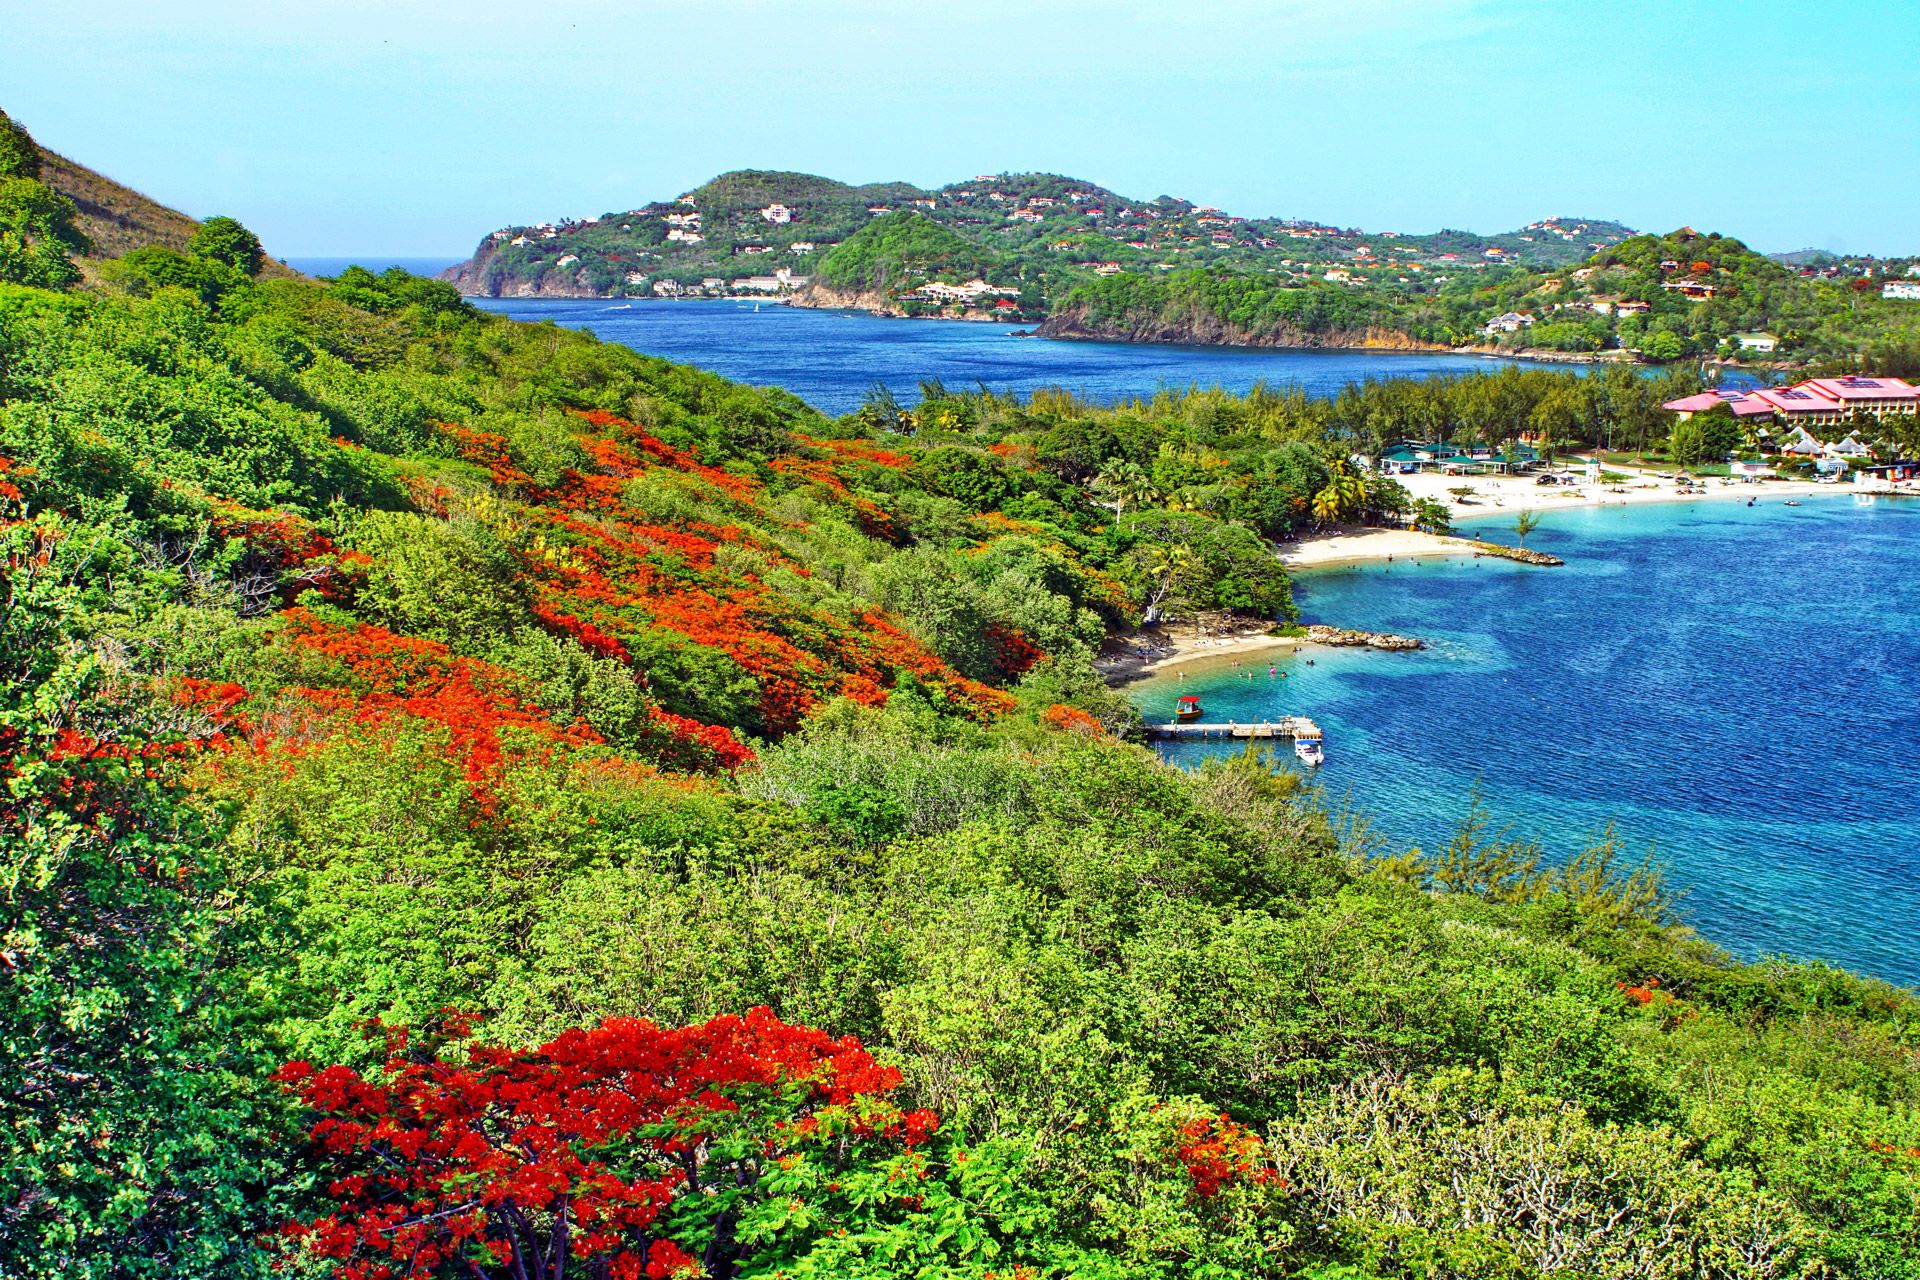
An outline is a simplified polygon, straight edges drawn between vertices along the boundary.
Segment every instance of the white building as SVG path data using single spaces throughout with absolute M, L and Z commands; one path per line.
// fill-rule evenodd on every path
M 1531 327 L 1535 320 L 1529 315 L 1510 311 L 1494 318 L 1484 326 L 1483 332 L 1488 335 L 1516 332 L 1525 327 Z
M 670 241 L 677 241 L 689 245 L 703 243 L 704 237 L 696 231 L 677 227 L 669 230 L 666 238 Z
M 775 224 L 786 224 L 792 220 L 793 212 L 790 208 L 782 204 L 774 203 L 759 210 L 760 214 L 767 222 Z
M 810 254 L 814 251 L 815 246 L 813 242 L 803 241 L 796 241 L 789 246 L 790 252 L 801 255 Z
M 564 268 L 575 264 L 580 261 L 579 256 L 575 254 L 566 254 L 557 260 L 556 267 Z
M 1920 281 L 1895 281 L 1884 284 L 1881 296 L 1886 299 L 1911 300 L 1920 300 Z
M 1779 340 L 1774 334 L 1763 332 L 1735 334 L 1733 340 L 1742 351 L 1772 352 L 1777 349 Z

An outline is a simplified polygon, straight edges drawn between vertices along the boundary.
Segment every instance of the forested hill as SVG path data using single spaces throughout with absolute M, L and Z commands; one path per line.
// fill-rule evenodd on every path
M 1314 520 L 1436 519 L 1348 460 L 1419 421 L 1465 435 L 1602 421 L 1647 432 L 1666 389 L 1623 368 L 1585 379 L 1539 370 L 1358 386 L 1337 398 L 1199 393 L 1097 410 L 1057 393 L 1020 400 L 929 386 L 913 410 L 879 394 L 847 419 L 567 330 L 480 314 L 443 282 L 353 270 L 330 282 L 262 278 L 258 241 L 211 218 L 180 248 L 139 246 L 78 285 L 74 213 L 0 137 L 0 1125 L 0 1276 L 36 1280 L 649 1276 L 1102 1280 L 1920 1278 L 1920 1007 L 1909 992 L 1813 963 L 1735 964 L 1677 924 L 1659 876 L 1610 847 L 1548 852 L 1469 823 L 1444 851 L 1387 849 L 1287 768 L 1252 755 L 1181 772 L 1130 740 L 1135 714 L 1093 674 L 1095 648 L 1147 606 L 1285 621 L 1292 598 L 1269 541 Z
M 1847 363 L 1864 356 L 1869 367 L 1895 373 L 1920 370 L 1920 303 L 1881 296 L 1882 281 L 1869 275 L 1835 278 L 1788 267 L 1752 251 L 1735 238 L 1683 229 L 1666 235 L 1637 235 L 1600 250 L 1571 268 L 1443 275 L 1418 285 L 1338 273 L 1339 279 L 1300 280 L 1243 271 L 1199 270 L 1154 274 L 1125 273 L 1075 283 L 1053 300 L 1041 332 L 1047 336 L 1276 346 L 1462 346 L 1516 352 L 1611 356 L 1653 362 L 1744 355 L 1740 335 L 1763 334 L 1775 341 L 1764 358 L 1798 364 Z
M 1341 228 L 1306 219 L 1241 216 L 1169 196 L 1132 199 L 1085 180 L 1044 173 L 986 175 L 931 190 L 896 181 L 853 186 L 808 174 L 749 170 L 725 173 L 678 197 L 586 220 L 570 219 L 500 228 L 481 241 L 472 259 L 446 274 L 465 294 L 493 296 L 680 296 L 727 293 L 780 268 L 807 277 L 826 252 L 885 215 L 914 212 L 953 232 L 967 246 L 950 260 L 930 262 L 907 287 L 928 281 L 961 282 L 973 271 L 1044 298 L 1101 269 L 1142 271 L 1196 267 L 1317 273 L 1339 265 L 1358 270 L 1465 262 L 1464 270 L 1514 263 L 1547 266 L 1567 263 L 1632 234 L 1626 227 L 1604 220 L 1553 218 L 1510 232 L 1488 235 L 1457 231 L 1420 235 Z

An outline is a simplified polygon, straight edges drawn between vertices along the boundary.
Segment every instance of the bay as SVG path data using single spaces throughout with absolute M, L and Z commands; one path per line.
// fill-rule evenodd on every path
M 1061 387 L 1102 404 L 1195 385 L 1244 392 L 1259 383 L 1300 386 L 1313 395 L 1332 395 L 1350 382 L 1385 376 L 1422 377 L 1483 371 L 1511 361 L 1446 353 L 1286 350 L 1061 341 L 1014 337 L 1014 324 L 874 317 L 863 312 L 817 310 L 738 300 L 632 300 L 472 299 L 474 305 L 522 320 L 590 329 L 603 339 L 749 383 L 782 386 L 831 415 L 856 410 L 874 383 L 884 383 L 904 404 L 916 402 L 920 381 L 937 379 L 953 390 L 985 385 L 995 391 L 1025 394 L 1043 388 Z M 1530 362 L 1530 367 L 1587 369 L 1593 366 Z
M 1535 569 L 1496 559 L 1402 562 L 1301 573 L 1296 585 L 1305 620 L 1421 635 L 1432 648 L 1411 654 L 1308 648 L 1275 664 L 1256 654 L 1244 666 L 1134 686 L 1142 710 L 1165 717 L 1178 693 L 1200 693 L 1212 720 L 1258 720 L 1304 712 L 1327 730 L 1326 794 L 1351 800 L 1393 844 L 1438 849 L 1451 835 L 1477 795 L 1500 825 L 1564 857 L 1613 824 L 1630 855 L 1651 854 L 1685 892 L 1680 915 L 1708 938 L 1747 959 L 1774 952 L 1828 960 L 1905 984 L 1920 983 L 1920 706 L 1920 501 L 1844 496 L 1806 500 L 1801 506 L 1725 501 L 1550 512 L 1527 544 L 1566 558 L 1565 568 Z M 1168 758 L 1188 764 L 1224 744 L 1171 745 Z

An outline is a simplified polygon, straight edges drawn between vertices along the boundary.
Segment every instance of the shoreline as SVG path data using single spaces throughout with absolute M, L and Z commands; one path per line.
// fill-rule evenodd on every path
M 1248 655 L 1297 649 L 1304 642 L 1302 638 L 1272 635 L 1263 630 L 1248 630 L 1218 635 L 1204 635 L 1194 629 L 1179 632 L 1139 633 L 1123 641 L 1129 652 L 1096 657 L 1094 665 L 1110 687 L 1123 687 L 1188 669 L 1196 664 L 1211 664 Z
M 1852 496 L 1854 486 L 1813 481 L 1709 482 L 1704 492 L 1682 493 L 1670 485 L 1645 482 L 1617 493 L 1587 485 L 1563 489 L 1544 489 L 1525 479 L 1449 477 L 1425 474 L 1397 477 L 1415 497 L 1447 504 L 1458 525 L 1458 536 L 1438 535 L 1404 529 L 1346 526 L 1305 536 L 1281 548 L 1280 559 L 1290 569 L 1318 569 L 1408 559 L 1483 554 L 1476 546 L 1476 534 L 1496 532 L 1523 510 L 1544 516 L 1555 511 L 1695 502 L 1723 502 L 1750 499 L 1763 506 L 1790 500 Z M 1448 488 L 1470 485 L 1482 500 L 1464 503 L 1448 494 Z

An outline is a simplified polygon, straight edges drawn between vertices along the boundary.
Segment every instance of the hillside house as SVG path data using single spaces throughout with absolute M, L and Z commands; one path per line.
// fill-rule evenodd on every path
M 760 216 L 769 223 L 779 225 L 787 224 L 793 220 L 793 210 L 783 204 L 773 203 L 759 210 Z
M 1893 281 L 1885 284 L 1881 292 L 1882 298 L 1894 300 L 1920 300 L 1920 281 Z
M 1615 306 L 1615 313 L 1622 316 L 1629 315 L 1644 315 L 1649 314 L 1652 308 L 1650 303 L 1639 301 L 1619 301 Z
M 1523 328 L 1530 328 L 1535 321 L 1530 315 L 1509 311 L 1489 321 L 1483 328 L 1482 333 L 1491 336 L 1497 334 L 1516 332 Z
M 1733 341 L 1740 350 L 1764 353 L 1771 353 L 1777 349 L 1779 341 L 1776 335 L 1764 332 L 1734 334 Z
M 789 252 L 800 255 L 811 254 L 815 248 L 814 243 L 809 241 L 795 241 L 789 247 Z
M 1704 281 L 1689 279 L 1687 280 L 1663 282 L 1661 288 L 1666 291 L 1679 293 L 1688 300 L 1697 302 L 1710 300 L 1715 296 L 1716 286 Z

